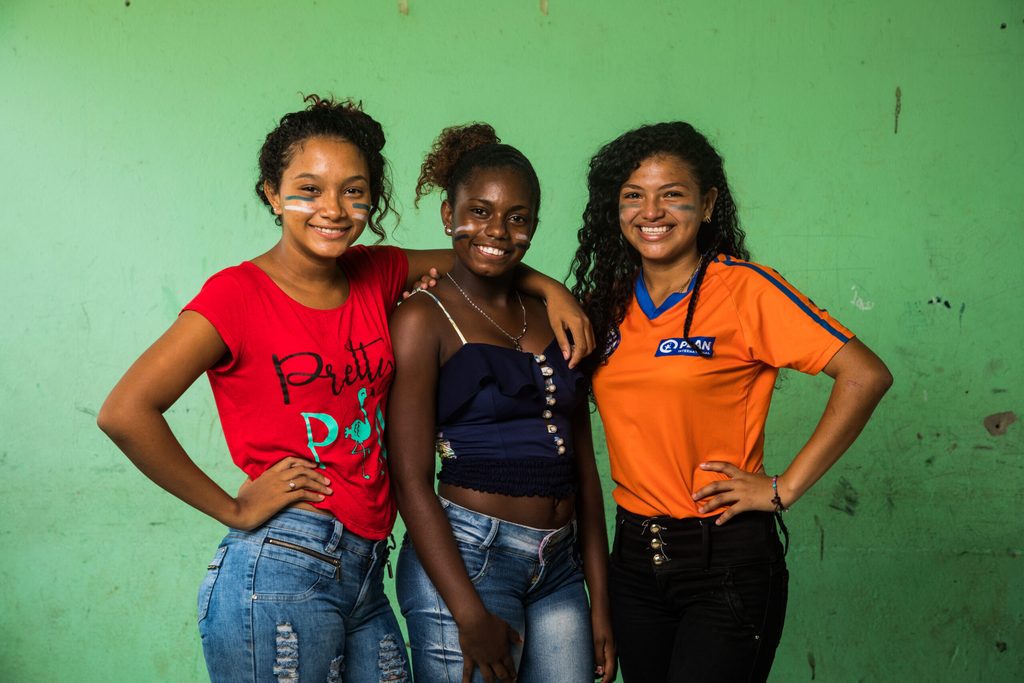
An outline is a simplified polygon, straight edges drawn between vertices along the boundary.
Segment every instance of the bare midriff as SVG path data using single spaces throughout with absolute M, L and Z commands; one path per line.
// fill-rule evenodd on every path
M 479 513 L 513 523 L 538 529 L 557 529 L 563 527 L 573 519 L 575 512 L 575 496 L 571 495 L 564 498 L 557 498 L 534 496 L 512 496 L 478 491 L 471 489 L 440 483 L 438 489 L 439 495 L 457 505 Z

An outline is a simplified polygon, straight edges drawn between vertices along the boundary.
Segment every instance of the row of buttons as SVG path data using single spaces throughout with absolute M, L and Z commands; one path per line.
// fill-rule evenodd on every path
M 550 408 L 556 404 L 557 400 L 554 394 L 557 389 L 553 379 L 554 370 L 550 366 L 546 364 L 547 360 L 545 354 L 535 354 L 533 358 L 540 368 L 541 375 L 544 377 L 545 382 L 546 404 L 547 408 L 541 414 L 542 418 L 546 420 L 551 420 L 553 416 L 553 412 Z M 553 441 L 557 451 L 558 455 L 564 455 L 566 451 L 563 438 L 557 434 L 558 426 L 548 421 L 546 428 L 549 434 L 553 435 Z

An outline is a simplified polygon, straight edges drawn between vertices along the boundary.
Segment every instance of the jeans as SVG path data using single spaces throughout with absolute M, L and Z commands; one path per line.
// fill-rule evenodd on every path
M 751 512 L 740 514 L 721 526 L 714 526 L 715 518 L 699 519 L 645 518 L 619 508 L 609 574 L 613 626 L 623 679 L 627 683 L 670 683 L 707 680 L 730 682 L 766 681 L 782 632 L 788 593 L 788 574 L 772 513 Z
M 472 511 L 440 498 L 469 576 L 487 610 L 503 619 L 524 638 L 521 645 L 509 643 L 518 672 L 517 683 L 592 683 L 594 662 L 589 606 L 581 569 L 575 521 L 557 530 L 544 530 L 518 525 Z M 462 682 L 463 661 L 457 624 L 423 568 L 408 536 L 402 544 L 398 563 L 397 596 L 408 627 L 415 679 L 424 683 Z M 478 667 L 472 681 L 483 681 Z
M 410 680 L 402 635 L 383 588 L 382 573 L 389 552 L 387 540 L 372 541 L 344 530 L 342 523 L 333 517 L 298 509 L 286 509 L 253 531 L 231 530 L 218 548 L 198 593 L 198 619 L 204 654 L 212 682 L 251 683 L 298 681 L 361 683 Z

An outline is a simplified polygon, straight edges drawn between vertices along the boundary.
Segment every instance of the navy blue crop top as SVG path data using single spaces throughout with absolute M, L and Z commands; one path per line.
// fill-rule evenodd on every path
M 577 489 L 572 437 L 572 416 L 578 404 L 586 395 L 586 379 L 580 371 L 569 369 L 555 340 L 538 355 L 492 344 L 467 342 L 458 327 L 451 323 L 465 344 L 440 368 L 437 395 L 437 451 L 442 463 L 438 479 L 444 483 L 485 492 L 517 496 L 566 497 Z

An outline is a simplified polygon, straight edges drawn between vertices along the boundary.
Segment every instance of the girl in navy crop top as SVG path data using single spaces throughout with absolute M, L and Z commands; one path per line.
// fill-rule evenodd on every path
M 409 628 L 414 676 L 419 680 L 462 680 L 464 670 L 478 680 L 553 681 L 612 680 L 616 671 L 606 587 L 607 544 L 601 488 L 594 459 L 584 376 L 569 367 L 553 340 L 542 302 L 515 291 L 511 274 L 529 247 L 537 222 L 541 188 L 531 164 L 516 148 L 501 144 L 489 125 L 477 124 L 444 130 L 425 160 L 417 189 L 417 200 L 435 188 L 444 191 L 441 214 L 456 255 L 456 264 L 434 290 L 409 298 L 390 319 L 396 364 L 387 419 L 389 459 L 394 495 L 408 530 L 398 563 L 398 598 Z M 437 494 L 434 489 L 435 456 L 441 461 Z

